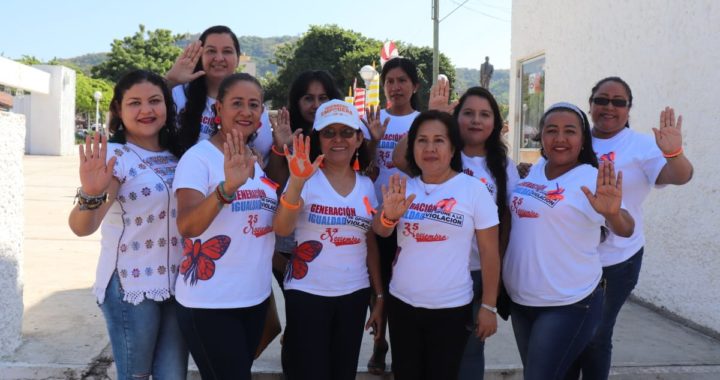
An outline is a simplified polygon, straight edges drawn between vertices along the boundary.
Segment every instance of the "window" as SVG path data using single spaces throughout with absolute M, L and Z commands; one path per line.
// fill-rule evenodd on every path
M 519 141 L 518 145 L 520 149 L 520 161 L 534 162 L 540 148 L 540 143 L 533 140 L 538 132 L 540 118 L 543 116 L 544 108 L 545 56 L 540 56 L 521 62 L 520 81 L 520 99 L 519 104 L 520 126 Z

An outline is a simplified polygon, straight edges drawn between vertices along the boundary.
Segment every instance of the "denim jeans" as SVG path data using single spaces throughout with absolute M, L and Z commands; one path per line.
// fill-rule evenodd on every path
M 155 379 L 186 379 L 188 365 L 188 350 L 177 323 L 176 314 L 177 304 L 174 298 L 160 302 L 147 299 L 136 305 L 123 301 L 123 293 L 117 272 L 111 278 L 106 290 L 104 302 L 100 306 L 105 318 L 117 371 L 117 380 L 128 380 L 149 379 L 150 375 Z
M 484 341 L 479 339 L 471 332 L 464 350 L 458 380 L 483 380 L 485 368 L 484 351 Z M 473 320 L 475 320 L 479 311 L 480 305 L 482 302 L 482 277 L 481 270 L 471 271 L 471 277 L 473 281 Z
M 607 282 L 601 323 L 596 334 L 590 343 L 575 362 L 569 371 L 566 379 L 579 379 L 581 371 L 583 380 L 604 380 L 608 378 L 611 366 L 612 346 L 612 338 L 615 324 L 620 310 L 637 284 L 641 267 L 644 250 L 642 247 L 635 255 L 623 262 L 603 268 L 603 277 Z
M 535 307 L 519 305 L 514 302 L 511 306 L 511 320 L 519 352 L 523 363 L 525 380 L 548 380 L 563 379 L 569 367 L 577 357 L 585 348 L 595 334 L 600 323 L 604 292 L 603 286 L 599 285 L 590 295 L 578 302 L 570 305 L 549 307 Z

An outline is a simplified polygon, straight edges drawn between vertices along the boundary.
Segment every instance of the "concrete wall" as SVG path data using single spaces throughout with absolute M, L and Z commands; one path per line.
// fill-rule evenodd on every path
M 24 151 L 25 119 L 23 115 L 0 111 L 0 169 L 2 177 L 0 184 L 0 248 L 0 356 L 11 353 L 20 345 L 23 308 L 21 273 L 22 269 L 22 251 L 24 216 L 23 198 L 24 184 L 23 179 L 22 160 Z
M 73 154 L 77 151 L 74 144 L 75 122 L 75 92 L 76 78 L 75 71 L 62 66 L 38 65 L 33 67 L 50 74 L 49 86 L 51 91 L 47 94 L 33 92 L 30 96 L 16 97 L 15 112 L 23 112 L 27 117 L 26 153 L 44 155 L 64 155 Z
M 634 293 L 642 299 L 716 332 L 720 332 L 720 204 L 720 178 L 717 174 L 718 146 L 720 142 L 720 116 L 717 96 L 720 80 L 718 38 L 720 34 L 720 2 L 711 0 L 681 1 L 633 0 L 595 2 L 568 0 L 514 0 L 512 6 L 512 58 L 510 100 L 510 121 L 513 144 L 517 145 L 516 116 L 518 91 L 516 76 L 521 60 L 542 53 L 546 56 L 545 80 L 545 106 L 561 100 L 573 102 L 587 110 L 591 87 L 602 77 L 619 75 L 630 84 L 634 97 L 631 119 L 632 128 L 647 133 L 657 126 L 659 111 L 669 104 L 683 115 L 684 148 L 695 167 L 694 180 L 684 187 L 671 186 L 653 192 L 645 203 L 647 244 L 640 282 Z

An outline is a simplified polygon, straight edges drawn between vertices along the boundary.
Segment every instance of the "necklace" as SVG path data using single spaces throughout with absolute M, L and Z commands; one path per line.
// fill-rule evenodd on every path
M 440 187 L 441 184 L 431 184 L 431 187 L 429 191 L 428 188 L 428 184 L 421 180 L 421 182 L 423 185 L 425 195 L 429 195 L 439 187 Z

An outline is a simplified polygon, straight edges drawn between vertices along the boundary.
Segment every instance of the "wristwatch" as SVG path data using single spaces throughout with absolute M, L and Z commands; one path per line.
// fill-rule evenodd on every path
M 493 314 L 497 314 L 497 307 L 493 307 L 483 303 L 483 304 L 479 305 L 482 306 L 480 307 L 487 310 L 493 313 Z

